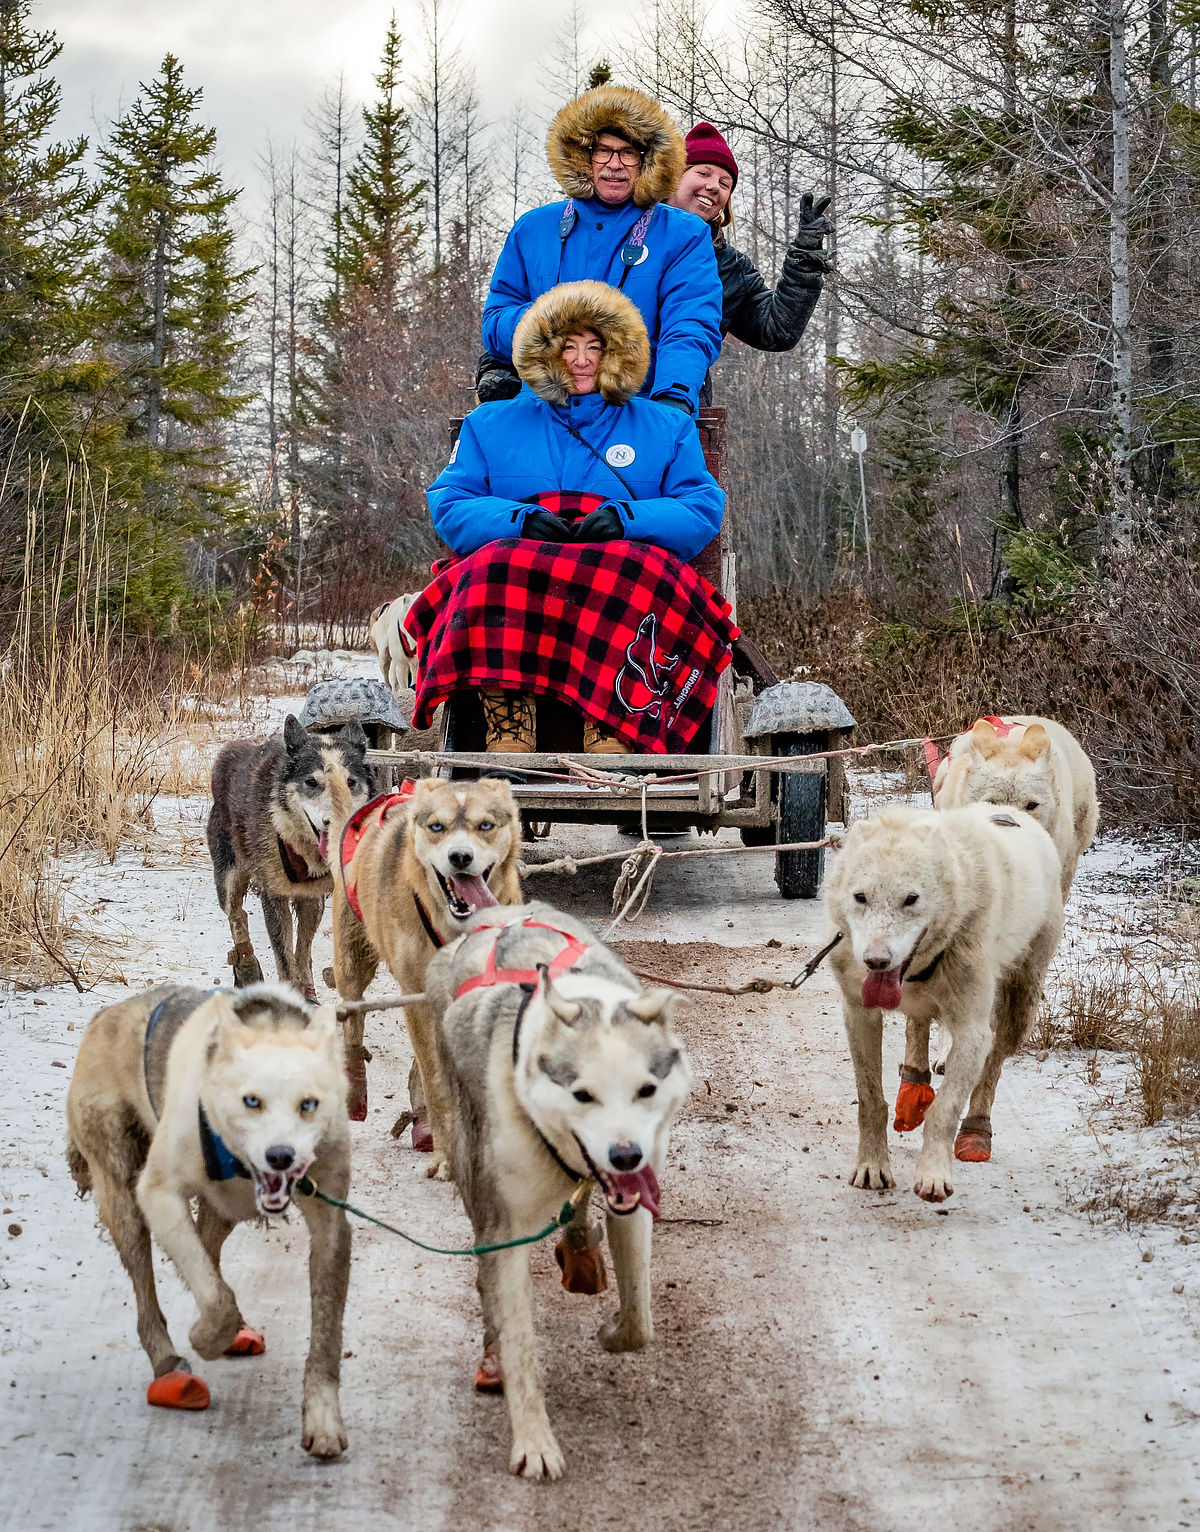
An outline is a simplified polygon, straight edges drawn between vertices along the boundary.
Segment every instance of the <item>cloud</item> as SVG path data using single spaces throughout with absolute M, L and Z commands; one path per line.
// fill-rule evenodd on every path
M 355 98 L 369 94 L 388 17 L 395 11 L 404 37 L 406 65 L 415 70 L 421 63 L 420 8 L 416 0 L 258 0 L 204 0 L 199 4 L 163 4 L 161 0 L 48 0 L 35 6 L 34 25 L 54 28 L 64 46 L 56 71 L 65 91 L 61 131 L 92 136 L 135 98 L 141 82 L 152 78 L 168 50 L 183 62 L 186 82 L 203 88 L 202 118 L 219 130 L 221 158 L 233 183 L 251 184 L 255 176 L 255 160 L 269 137 L 281 144 L 304 135 L 304 112 L 341 70 Z M 463 0 L 446 8 L 466 54 L 475 62 L 486 117 L 501 120 L 520 99 L 533 100 L 540 94 L 535 60 L 551 43 L 555 29 L 569 7 L 569 0 Z M 616 0 L 587 7 L 608 27 L 642 8 L 639 0 Z

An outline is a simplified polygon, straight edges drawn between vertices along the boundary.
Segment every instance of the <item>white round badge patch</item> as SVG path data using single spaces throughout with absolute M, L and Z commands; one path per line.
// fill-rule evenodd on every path
M 625 444 L 613 444 L 606 450 L 605 459 L 610 466 L 620 468 L 627 466 L 633 462 L 636 454 L 632 446 Z

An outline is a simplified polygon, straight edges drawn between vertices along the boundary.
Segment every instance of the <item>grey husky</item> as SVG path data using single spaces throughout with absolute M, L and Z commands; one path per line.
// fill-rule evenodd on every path
M 223 746 L 211 771 L 213 803 L 206 830 L 218 897 L 230 924 L 234 945 L 228 956 L 237 986 L 259 982 L 263 976 L 251 942 L 244 900 L 250 890 L 258 891 L 280 981 L 300 988 L 311 1004 L 316 1002 L 310 949 L 334 882 L 327 858 L 331 814 L 330 773 L 343 777 L 351 805 L 357 809 L 372 795 L 372 775 L 365 761 L 366 737 L 359 723 L 351 722 L 330 739 L 311 734 L 290 714 L 282 734 L 264 742 L 238 741 Z
M 439 1060 L 451 1101 L 450 1162 L 479 1246 L 500 1243 L 542 1230 L 570 1197 L 576 1199 L 576 1221 L 587 1218 L 586 1198 L 595 1182 L 606 1200 L 608 1237 L 619 1288 L 619 1311 L 598 1330 L 599 1344 L 611 1353 L 641 1349 L 653 1338 L 650 1295 L 651 1233 L 671 1126 L 691 1086 L 690 1069 L 671 1022 L 681 995 L 664 989 L 643 991 L 637 979 L 585 926 L 543 903 L 480 911 L 467 934 L 433 957 L 427 970 L 426 991 L 437 1025 Z M 528 1246 L 481 1255 L 477 1279 L 483 1310 L 485 1358 L 476 1385 L 487 1389 L 489 1372 L 507 1396 L 513 1436 L 509 1469 L 529 1479 L 559 1479 L 565 1460 L 548 1423 L 534 1337 Z

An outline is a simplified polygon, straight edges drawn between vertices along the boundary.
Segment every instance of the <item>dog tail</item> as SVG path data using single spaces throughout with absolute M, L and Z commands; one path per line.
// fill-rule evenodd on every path
M 68 1135 L 66 1150 L 66 1156 L 69 1169 L 77 1187 L 79 1197 L 85 1197 L 92 1189 L 92 1178 L 89 1163 L 72 1138 Z

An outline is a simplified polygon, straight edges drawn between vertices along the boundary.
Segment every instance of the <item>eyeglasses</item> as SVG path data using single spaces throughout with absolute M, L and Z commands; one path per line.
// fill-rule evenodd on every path
M 602 165 L 611 163 L 615 157 L 623 167 L 633 167 L 639 164 L 642 158 L 642 151 L 631 147 L 612 148 L 608 146 L 598 145 L 592 149 L 592 159 L 594 163 Z

